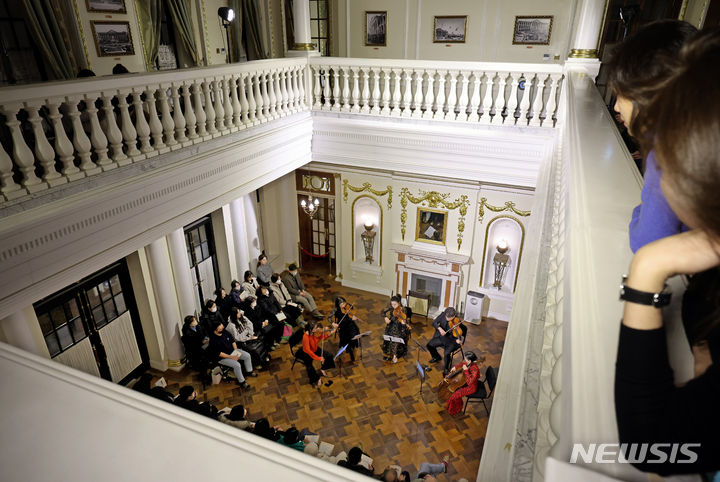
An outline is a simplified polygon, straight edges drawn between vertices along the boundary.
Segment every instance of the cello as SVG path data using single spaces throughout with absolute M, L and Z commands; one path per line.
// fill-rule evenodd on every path
M 438 402 L 445 403 L 455 391 L 467 384 L 464 370 L 457 370 L 450 374 L 441 381 L 437 388 Z

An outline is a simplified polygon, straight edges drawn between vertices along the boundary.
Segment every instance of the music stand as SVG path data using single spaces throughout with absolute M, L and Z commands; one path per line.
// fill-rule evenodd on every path
M 416 367 L 420 381 L 420 388 L 418 393 L 423 401 L 424 403 L 425 401 L 423 395 L 423 390 L 424 382 L 426 378 L 426 373 L 419 361 L 416 361 Z
M 364 359 L 363 358 L 362 351 L 362 338 L 369 335 L 372 331 L 368 331 L 359 334 L 353 337 L 351 340 L 357 340 L 358 342 L 358 346 L 360 350 L 360 360 Z
M 416 344 L 418 348 L 417 353 L 417 357 L 416 361 L 419 365 L 419 361 L 420 351 L 427 352 L 429 351 L 424 347 L 424 346 L 414 339 L 413 340 L 415 344 Z M 425 372 L 428 372 L 432 370 L 431 366 L 426 365 L 422 365 L 423 368 Z
M 346 377 L 343 372 L 342 370 L 343 364 L 342 358 L 339 358 L 346 350 L 350 344 L 346 344 L 346 345 L 339 349 L 339 350 L 333 359 L 338 361 L 338 370 L 340 375 Z

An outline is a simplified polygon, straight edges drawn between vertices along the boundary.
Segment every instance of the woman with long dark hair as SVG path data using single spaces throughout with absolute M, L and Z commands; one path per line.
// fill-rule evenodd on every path
M 337 297 L 335 301 L 335 306 L 332 315 L 337 328 L 339 339 L 339 347 L 348 346 L 346 350 L 350 355 L 351 361 L 355 362 L 355 355 L 354 351 L 358 346 L 358 341 L 352 339 L 360 333 L 359 327 L 356 322 L 358 318 L 352 310 L 354 308 L 342 297 Z
M 401 296 L 395 295 L 390 298 L 390 305 L 383 311 L 385 324 L 385 335 L 403 339 L 404 343 L 396 342 L 389 340 L 384 340 L 382 347 L 384 355 L 384 360 L 397 363 L 399 357 L 404 357 L 408 350 L 407 344 L 410 338 L 411 328 L 407 315 L 407 310 L 401 305 Z

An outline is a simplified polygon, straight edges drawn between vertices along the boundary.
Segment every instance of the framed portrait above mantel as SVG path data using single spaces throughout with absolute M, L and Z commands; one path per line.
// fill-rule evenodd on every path
M 445 245 L 446 237 L 448 212 L 440 210 L 422 207 L 418 207 L 417 211 L 416 230 L 415 240 L 417 241 L 443 245 Z
M 91 21 L 92 29 L 98 56 L 118 56 L 135 55 L 130 28 L 130 25 L 128 21 Z
M 387 11 L 365 11 L 365 46 L 387 46 Z
M 513 36 L 513 45 L 549 45 L 553 20 L 553 16 L 516 16 L 515 20 Z
M 125 0 L 86 0 L 87 10 L 89 12 L 112 13 L 123 14 L 127 13 L 126 12 Z
M 435 43 L 466 43 L 467 19 L 467 15 L 463 16 L 434 16 L 433 41 Z

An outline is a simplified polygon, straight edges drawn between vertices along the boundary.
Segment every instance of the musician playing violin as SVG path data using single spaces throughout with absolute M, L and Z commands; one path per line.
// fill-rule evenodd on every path
M 385 340 L 382 347 L 385 361 L 392 360 L 393 363 L 397 363 L 399 357 L 403 357 L 407 352 L 407 344 L 410 338 L 411 326 L 408 320 L 407 313 L 407 309 L 402 306 L 400 295 L 396 295 L 390 298 L 390 305 L 383 311 L 385 324 L 385 333 L 383 334 L 398 338 L 402 338 L 405 342 L 404 344 Z
M 358 318 L 353 305 L 347 302 L 345 298 L 341 297 L 337 297 L 335 301 L 335 307 L 332 314 L 335 323 L 338 327 L 339 343 L 339 348 L 348 345 L 347 352 L 350 354 L 351 362 L 355 362 L 355 350 L 358 346 L 358 341 L 351 339 L 361 333 L 357 324 Z
M 330 331 L 326 330 L 321 323 L 309 323 L 304 327 L 305 331 L 302 342 L 302 350 L 297 353 L 297 357 L 303 360 L 306 367 L 310 383 L 319 387 L 323 384 L 321 376 L 328 376 L 325 370 L 335 368 L 334 358 L 334 354 L 325 349 L 325 340 L 335 332 L 337 327 L 334 325 Z M 321 362 L 320 374 L 319 375 L 313 364 L 314 360 Z M 325 386 L 332 384 L 330 380 Z
M 462 330 L 460 326 L 461 321 L 457 318 L 455 308 L 449 307 L 436 317 L 433 323 L 435 330 L 434 336 L 426 345 L 432 356 L 430 362 L 434 363 L 438 362 L 442 359 L 438 352 L 438 348 L 444 348 L 444 357 L 443 374 L 447 376 L 451 363 L 451 355 L 453 351 L 460 347 L 462 343 L 461 338 L 463 334 Z
M 451 374 L 458 370 L 463 370 L 465 373 L 466 384 L 454 392 L 446 402 L 446 407 L 449 414 L 454 415 L 461 411 L 463 404 L 463 397 L 470 395 L 476 392 L 480 378 L 480 370 L 477 362 L 478 358 L 473 351 L 466 351 L 462 362 L 456 366 L 452 367 L 449 373 Z M 480 362 L 484 362 L 484 357 L 480 357 Z

